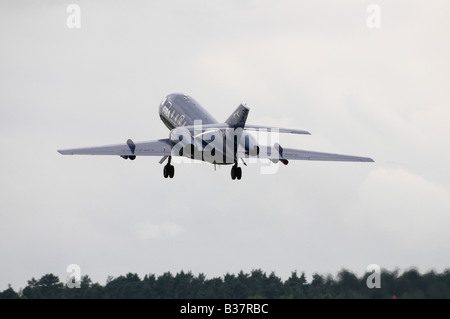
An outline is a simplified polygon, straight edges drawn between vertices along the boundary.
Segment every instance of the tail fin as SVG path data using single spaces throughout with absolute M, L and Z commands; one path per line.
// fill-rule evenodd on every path
M 241 104 L 232 114 L 225 122 L 226 123 L 232 127 L 237 128 L 239 127 L 243 128 L 245 125 L 249 111 L 249 108 L 243 104 Z

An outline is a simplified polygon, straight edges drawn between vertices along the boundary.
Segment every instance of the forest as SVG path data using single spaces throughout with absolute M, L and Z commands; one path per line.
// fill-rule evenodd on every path
M 292 272 L 290 277 L 284 281 L 273 272 L 268 274 L 260 269 L 253 270 L 249 273 L 227 274 L 223 276 L 209 279 L 202 273 L 196 276 L 189 272 L 182 271 L 175 274 L 168 272 L 161 275 L 149 274 L 141 278 L 136 274 L 130 273 L 114 278 L 109 275 L 104 286 L 93 282 L 88 275 L 82 276 L 80 281 L 76 283 L 80 288 L 70 288 L 56 276 L 52 274 L 47 274 L 38 279 L 33 278 L 27 282 L 27 286 L 16 291 L 10 286 L 0 293 L 0 299 L 229 299 L 380 299 L 390 299 L 394 298 L 411 299 L 450 299 L 450 268 L 440 273 L 432 271 L 422 274 L 414 267 L 403 272 L 382 270 L 379 274 L 379 287 L 369 288 L 367 282 L 371 280 L 371 273 L 367 273 L 360 277 L 348 270 L 342 269 L 335 276 L 327 275 L 313 274 L 312 279 L 308 282 L 304 273 Z

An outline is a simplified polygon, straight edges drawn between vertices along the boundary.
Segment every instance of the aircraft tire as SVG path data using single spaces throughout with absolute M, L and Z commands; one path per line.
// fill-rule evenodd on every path
M 239 181 L 241 179 L 242 175 L 242 168 L 240 167 L 236 167 L 236 177 Z
M 236 178 L 236 171 L 234 165 L 231 170 L 231 176 L 232 180 L 235 180 Z

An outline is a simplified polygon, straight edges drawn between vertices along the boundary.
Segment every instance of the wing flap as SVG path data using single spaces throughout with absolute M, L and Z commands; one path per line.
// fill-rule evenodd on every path
M 322 161 L 333 161 L 356 162 L 374 162 L 373 158 L 348 155 L 337 154 L 303 150 L 294 149 L 288 148 L 283 148 L 281 153 L 274 147 L 264 146 L 260 146 L 260 152 L 257 157 L 261 158 L 277 160 L 283 159 L 290 160 L 299 160 Z M 248 157 L 248 155 L 244 154 L 240 154 L 240 157 Z
M 374 162 L 374 160 L 370 158 L 357 156 L 328 153 L 319 152 L 302 150 L 291 149 L 285 148 L 283 152 L 283 159 L 299 160 L 322 161 L 335 161 L 358 162 Z
M 134 143 L 134 153 L 133 151 L 133 147 L 131 147 L 129 142 L 121 144 L 108 145 L 95 147 L 75 148 L 74 149 L 58 150 L 59 153 L 65 155 L 106 155 L 129 156 L 135 155 L 138 156 L 167 156 L 171 155 L 173 144 L 169 139 L 162 139 L 160 140 Z

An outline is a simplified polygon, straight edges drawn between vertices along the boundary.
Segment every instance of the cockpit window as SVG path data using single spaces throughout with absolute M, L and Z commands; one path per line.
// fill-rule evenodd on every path
M 170 101 L 166 101 L 164 105 L 165 106 L 170 109 L 172 107 L 172 103 Z

